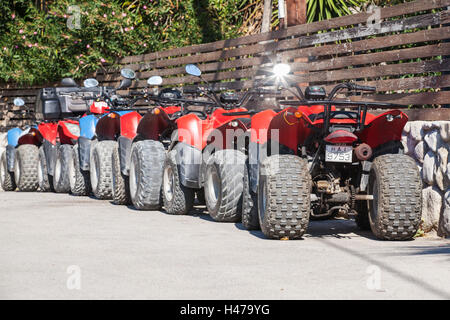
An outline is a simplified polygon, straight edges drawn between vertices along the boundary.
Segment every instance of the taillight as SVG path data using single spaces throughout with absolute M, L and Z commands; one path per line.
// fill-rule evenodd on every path
M 350 144 L 354 142 L 358 139 L 357 136 L 352 133 L 345 130 L 336 130 L 328 135 L 324 140 L 329 143 L 336 144 Z

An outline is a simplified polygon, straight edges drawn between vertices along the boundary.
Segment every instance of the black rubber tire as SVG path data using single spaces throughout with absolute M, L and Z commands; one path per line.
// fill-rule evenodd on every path
M 48 174 L 48 168 L 44 147 L 42 146 L 40 147 L 39 148 L 39 156 L 38 173 L 39 187 L 40 191 L 45 192 L 53 192 L 55 191 L 53 185 L 53 177 Z
M 241 220 L 242 198 L 243 192 L 244 172 L 246 157 L 242 152 L 235 150 L 228 149 L 215 152 L 207 161 L 204 186 L 206 205 L 210 215 L 215 221 L 222 222 L 236 222 Z
M 120 166 L 119 149 L 117 143 L 113 150 L 112 157 L 111 162 L 112 160 L 112 193 L 113 203 L 117 205 L 127 205 L 131 204 L 130 194 L 129 187 L 129 177 L 122 174 Z
M 57 148 L 55 162 L 53 178 L 53 183 L 54 191 L 58 193 L 69 193 L 71 189 L 70 186 L 70 176 L 69 178 L 70 167 L 68 166 L 72 165 L 72 145 L 63 144 L 65 145 L 61 145 Z M 60 170 L 60 172 L 57 171 Z
M 358 214 L 355 217 L 355 221 L 357 225 L 360 229 L 365 231 L 367 230 L 371 230 L 369 218 L 369 212 L 368 201 L 356 201 L 356 210 Z
M 176 157 L 176 150 L 172 150 L 167 155 L 164 166 L 162 188 L 164 207 L 167 213 L 177 215 L 188 214 L 193 206 L 195 195 L 195 190 L 182 185 L 179 176 L 179 172 Z M 171 189 L 171 193 L 169 194 L 167 189 Z M 172 184 L 170 182 L 172 176 Z M 170 170 L 171 174 L 168 174 Z M 172 187 L 168 187 L 169 184 Z
M 15 153 L 15 157 L 14 172 L 15 182 L 19 191 L 28 192 L 38 191 L 37 190 L 39 186 L 38 177 L 38 173 L 39 151 L 37 146 L 29 144 L 25 145 L 22 145 L 17 148 Z
M 129 177 L 130 181 L 130 192 L 131 200 L 135 208 L 139 210 L 159 210 L 163 204 L 161 188 L 162 184 L 164 167 L 166 156 L 165 148 L 161 142 L 152 140 L 145 140 L 134 143 L 131 150 L 130 173 Z
M 4 151 L 1 156 L 0 171 L 1 186 L 4 191 L 13 191 L 16 189 L 16 185 L 13 172 L 9 172 L 8 169 L 6 155 L 6 151 Z
M 413 159 L 407 155 L 397 154 L 387 154 L 375 158 L 370 172 L 369 181 L 369 194 L 373 195 L 374 199 L 369 201 L 369 220 L 372 231 L 377 238 L 385 240 L 409 240 L 413 238 L 417 231 L 421 222 L 422 198 L 422 182 L 419 171 Z
M 81 170 L 80 164 L 79 149 L 79 145 L 77 144 L 73 147 L 72 154 L 72 162 L 73 164 L 70 169 L 74 171 L 69 174 L 70 180 L 70 185 L 71 193 L 75 196 L 87 196 L 91 194 L 90 174 L 89 171 Z
M 259 175 L 258 198 L 258 213 L 261 229 L 266 237 L 274 239 L 300 239 L 304 234 L 308 226 L 310 214 L 310 196 L 312 183 L 306 160 L 293 155 L 275 155 L 269 157 L 262 162 Z M 265 206 L 263 201 L 265 198 Z
M 95 144 L 91 159 L 90 160 L 90 178 L 92 191 L 95 197 L 102 200 L 108 200 L 112 199 L 112 155 L 113 151 L 117 144 L 117 141 L 100 141 Z
M 260 230 L 260 227 L 258 214 L 258 210 L 257 206 L 258 206 L 257 194 L 256 194 L 250 190 L 249 178 L 248 169 L 246 165 L 244 172 L 243 192 L 242 211 L 242 224 L 245 229 L 250 230 Z

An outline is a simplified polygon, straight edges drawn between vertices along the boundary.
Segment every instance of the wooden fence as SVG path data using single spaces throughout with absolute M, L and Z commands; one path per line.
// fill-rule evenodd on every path
M 329 91 L 335 84 L 345 81 L 352 81 L 359 84 L 377 86 L 376 94 L 365 95 L 363 99 L 412 105 L 421 109 L 424 105 L 437 107 L 450 103 L 450 0 L 420 0 L 395 6 L 314 23 L 296 26 L 281 30 L 233 39 L 122 58 L 112 67 L 98 71 L 95 75 L 102 84 L 116 86 L 120 80 L 119 69 L 125 66 L 137 71 L 138 79 L 135 83 L 135 88 L 145 88 L 147 78 L 153 75 L 163 76 L 165 85 L 189 87 L 198 84 L 199 78 L 186 75 L 183 67 L 189 63 L 197 63 L 202 71 L 204 78 L 212 83 L 219 90 L 226 89 L 243 90 L 251 87 L 256 76 L 267 73 L 272 63 L 285 62 L 290 64 L 297 82 L 303 87 L 307 85 L 322 85 Z M 39 87 L 23 88 L 7 85 L 0 92 L 0 130 L 32 121 L 35 96 Z M 450 109 L 439 108 L 409 111 L 411 119 L 436 120 L 450 120 Z M 13 98 L 18 96 L 24 97 L 27 103 L 23 108 L 11 107 Z M 354 96 L 350 99 L 359 100 L 361 96 Z

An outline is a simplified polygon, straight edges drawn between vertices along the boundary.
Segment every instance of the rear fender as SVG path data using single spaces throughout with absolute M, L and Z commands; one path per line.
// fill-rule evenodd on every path
M 6 154 L 7 166 L 7 170 L 10 172 L 14 172 L 15 153 L 15 147 L 11 145 L 8 145 L 6 148 Z
M 49 142 L 54 145 L 56 145 L 56 140 L 58 133 L 58 124 L 55 122 L 45 122 L 38 125 L 38 129 L 41 135 L 43 140 L 47 140 Z
M 161 135 L 169 130 L 172 130 L 175 126 L 173 121 L 169 119 L 168 115 L 164 110 L 168 108 L 157 108 L 159 112 L 155 109 L 148 111 L 140 121 L 137 127 L 137 133 L 142 139 L 149 140 L 154 140 L 158 141 Z
M 93 140 L 83 136 L 80 136 L 78 140 L 78 146 L 79 158 L 80 166 L 81 170 L 88 171 L 90 168 L 90 154 L 92 141 Z
M 120 117 L 120 132 L 121 136 L 126 137 L 129 139 L 133 139 L 136 135 L 138 125 L 142 117 L 138 112 L 134 111 L 126 114 Z
M 124 175 L 128 176 L 129 172 L 129 167 L 131 159 L 131 149 L 133 140 L 129 138 L 124 136 L 120 136 L 118 139 L 119 156 L 120 164 L 120 169 L 123 175 Z
M 79 123 L 78 121 L 70 120 L 63 120 L 58 122 L 58 132 L 59 140 L 61 144 L 69 144 L 73 145 L 76 141 L 78 139 L 80 130 L 79 129 Z M 68 124 L 72 126 L 74 126 L 78 127 L 78 131 L 72 131 L 75 129 L 69 129 Z
M 99 140 L 116 140 L 120 133 L 120 116 L 116 113 L 112 112 L 100 118 L 96 126 L 96 134 Z
M 400 141 L 403 129 L 408 120 L 408 116 L 399 110 L 391 110 L 373 118 L 374 119 L 368 123 L 364 130 L 357 134 L 361 141 L 366 143 L 374 149 L 391 141 Z M 387 120 L 392 117 L 394 118 L 391 122 Z
M 190 145 L 183 143 L 177 143 L 173 149 L 176 150 L 176 159 L 179 173 L 180 181 L 183 185 L 189 188 L 200 188 L 200 167 L 202 160 L 202 151 Z
M 267 134 L 270 123 L 277 114 L 274 110 L 269 109 L 258 113 L 253 116 L 251 120 L 251 142 L 262 144 L 267 143 Z
M 88 115 L 83 117 L 79 119 L 80 133 L 80 137 L 82 137 L 86 138 L 90 140 L 94 138 L 95 136 L 95 129 L 99 119 L 97 116 L 93 115 Z
M 206 145 L 206 139 L 203 139 L 203 123 L 201 119 L 196 115 L 192 113 L 180 117 L 177 121 L 177 126 L 178 128 L 177 133 L 179 142 L 197 149 L 202 150 Z

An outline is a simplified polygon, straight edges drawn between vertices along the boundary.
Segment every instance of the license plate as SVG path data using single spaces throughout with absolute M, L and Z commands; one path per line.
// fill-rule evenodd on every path
M 352 154 L 353 148 L 350 146 L 344 146 L 326 145 L 326 159 L 324 159 L 328 162 L 338 162 L 351 163 L 352 161 Z

